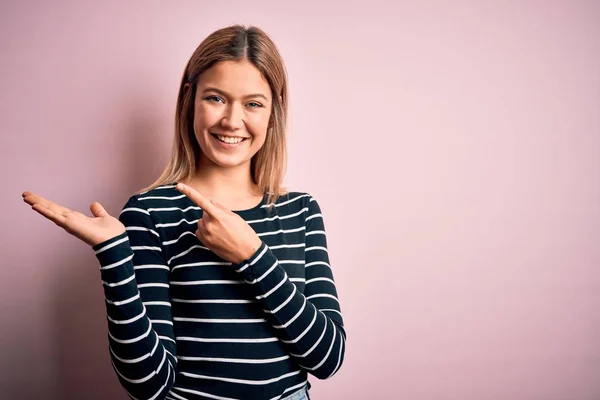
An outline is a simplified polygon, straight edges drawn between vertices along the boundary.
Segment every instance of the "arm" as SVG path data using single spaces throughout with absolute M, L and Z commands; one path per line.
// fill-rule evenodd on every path
M 289 354 L 294 357 L 300 366 L 319 379 L 326 379 L 335 374 L 343 362 L 346 336 L 336 289 L 329 261 L 325 231 L 323 219 L 319 205 L 314 199 L 310 198 L 308 214 L 306 220 L 306 233 L 305 262 L 306 284 L 304 293 L 300 293 L 289 279 L 273 253 L 264 243 L 248 261 L 234 266 L 249 284 L 253 285 L 255 292 L 265 311 L 272 316 L 273 327 L 280 332 L 280 340 L 288 346 Z
M 131 197 L 122 210 L 119 219 L 127 229 L 125 233 L 93 246 L 100 264 L 100 270 L 106 301 L 110 357 L 120 383 L 131 397 L 137 399 L 164 399 L 174 382 L 177 361 L 169 289 L 169 269 L 164 259 L 160 238 L 149 213 L 135 197 Z

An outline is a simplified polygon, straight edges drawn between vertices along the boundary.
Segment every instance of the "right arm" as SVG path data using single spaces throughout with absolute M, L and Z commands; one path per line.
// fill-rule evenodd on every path
M 119 219 L 126 228 L 126 232 L 92 246 L 100 263 L 101 277 L 105 295 L 108 326 L 109 351 L 113 367 L 121 384 L 131 397 L 137 399 L 164 399 L 174 382 L 177 362 L 169 288 L 169 270 L 162 251 L 162 243 L 149 213 L 135 197 L 131 197 L 122 210 Z
M 93 217 L 69 209 L 27 190 L 22 195 L 24 201 L 34 210 L 93 248 L 99 261 L 106 302 L 109 335 L 110 355 L 113 366 L 123 387 L 131 398 L 157 400 L 165 399 L 174 382 L 177 362 L 169 290 L 169 269 L 162 253 L 162 243 L 149 213 L 135 197 L 131 197 L 121 212 L 119 219 L 110 216 L 98 202 L 93 202 L 90 207 Z

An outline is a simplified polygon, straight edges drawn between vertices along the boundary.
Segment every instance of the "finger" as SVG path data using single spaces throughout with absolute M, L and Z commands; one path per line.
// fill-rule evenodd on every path
M 57 224 L 59 226 L 64 227 L 66 224 L 66 217 L 61 214 L 59 214 L 50 209 L 45 207 L 39 203 L 35 203 L 32 207 L 35 211 Z
M 218 208 L 211 203 L 210 201 L 197 191 L 189 186 L 188 186 L 179 182 L 176 186 L 177 190 L 186 195 L 204 211 L 210 215 L 215 217 L 215 213 L 218 213 Z
M 46 199 L 43 197 L 31 192 L 25 192 L 23 195 L 23 200 L 27 203 L 33 206 L 35 204 L 39 204 L 45 208 L 50 210 L 57 214 L 62 214 L 65 212 L 70 211 L 69 209 L 56 203 Z
M 109 215 L 100 203 L 96 202 L 93 202 L 90 207 L 90 210 L 95 217 L 104 217 Z
M 218 208 L 223 211 L 229 213 L 232 211 L 228 209 L 228 208 L 224 206 L 215 200 L 210 200 L 211 203 Z

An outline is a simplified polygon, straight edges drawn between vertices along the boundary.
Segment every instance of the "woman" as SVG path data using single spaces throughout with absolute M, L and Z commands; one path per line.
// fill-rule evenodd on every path
M 261 29 L 233 26 L 213 32 L 199 45 L 187 65 L 180 87 L 176 113 L 176 130 L 171 160 L 159 180 L 128 200 L 117 219 L 109 215 L 98 202 L 91 203 L 91 218 L 26 191 L 23 200 L 44 216 L 93 247 L 99 261 L 106 302 L 109 336 L 109 353 L 118 378 L 132 399 L 308 399 L 308 373 L 322 380 L 333 375 L 343 363 L 346 336 L 328 255 L 323 219 L 318 203 L 308 193 L 284 192 L 281 186 L 285 165 L 288 94 L 284 64 L 273 42 Z

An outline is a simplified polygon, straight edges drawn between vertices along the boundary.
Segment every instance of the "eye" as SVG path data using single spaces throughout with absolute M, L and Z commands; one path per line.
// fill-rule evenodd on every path
M 258 108 L 263 107 L 262 104 L 261 104 L 257 102 L 252 102 L 248 103 L 248 105 L 250 108 Z
M 224 103 L 224 100 L 220 97 L 215 95 L 212 95 L 205 97 L 205 101 L 206 100 L 210 102 L 219 102 Z

